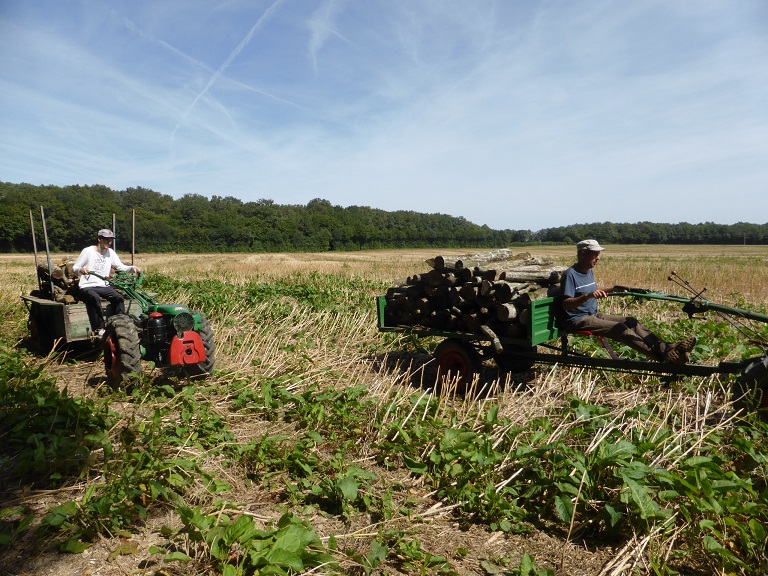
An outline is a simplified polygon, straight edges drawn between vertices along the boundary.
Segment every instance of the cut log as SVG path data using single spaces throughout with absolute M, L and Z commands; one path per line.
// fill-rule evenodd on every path
M 516 282 L 499 281 L 494 283 L 493 284 L 493 292 L 496 300 L 501 303 L 506 303 L 511 301 L 516 296 L 529 288 L 529 283 L 526 282 L 522 283 Z
M 464 264 L 462 260 L 443 256 L 437 256 L 424 261 L 434 269 L 439 271 L 446 270 L 456 270 L 464 268 Z
M 464 300 L 475 300 L 477 296 L 480 288 L 476 285 L 468 283 L 466 283 L 461 286 L 460 291 L 461 295 Z
M 501 279 L 510 282 L 535 282 L 544 285 L 559 283 L 563 272 L 568 268 L 560 266 L 556 267 L 548 266 L 525 266 L 517 268 L 505 270 L 501 272 Z
M 451 272 L 447 272 L 443 273 L 437 270 L 431 270 L 427 275 L 427 283 L 431 286 L 449 286 L 457 284 L 457 279 L 455 275 Z
M 531 255 L 527 253 L 516 253 L 509 249 L 500 249 L 487 252 L 463 255 L 459 257 L 465 267 L 473 268 L 476 267 L 486 267 L 492 263 L 506 261 L 516 261 L 523 262 L 530 259 Z
M 482 325 L 480 328 L 483 333 L 491 339 L 494 349 L 497 354 L 503 353 L 503 348 L 501 343 L 498 337 L 494 331 L 487 325 Z
M 514 303 L 504 303 L 506 304 L 501 304 L 496 307 L 496 315 L 498 320 L 504 322 L 511 322 L 516 320 L 519 315 L 519 311 L 517 307 Z
M 527 331 L 530 302 L 556 294 L 559 288 L 557 284 L 564 267 L 553 266 L 527 254 L 514 255 L 510 252 L 496 251 L 469 260 L 463 257 L 456 259 L 439 256 L 427 261 L 433 270 L 407 277 L 403 285 L 391 288 L 387 292 L 387 321 L 399 325 L 421 326 L 434 329 L 482 334 L 494 341 L 501 337 L 524 338 Z M 482 261 L 493 262 L 492 267 L 484 268 L 478 264 Z M 469 262 L 478 263 L 470 267 Z

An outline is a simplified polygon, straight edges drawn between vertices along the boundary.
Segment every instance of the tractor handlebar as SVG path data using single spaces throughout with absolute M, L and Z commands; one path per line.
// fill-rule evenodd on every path
M 674 302 L 682 304 L 682 310 L 691 318 L 696 314 L 712 311 L 736 317 L 752 320 L 764 323 L 768 323 L 768 316 L 747 310 L 713 303 L 705 299 L 696 296 L 689 298 L 677 296 L 662 292 L 639 288 L 630 288 L 622 286 L 616 286 L 609 292 L 609 296 L 633 297 L 637 299 L 651 299 Z
M 94 272 L 89 272 L 89 274 L 108 282 L 118 288 L 125 289 L 131 288 L 138 289 L 140 288 L 144 278 L 144 274 L 140 271 L 134 278 L 134 274 L 129 272 L 120 272 L 118 271 L 114 277 L 106 277 Z

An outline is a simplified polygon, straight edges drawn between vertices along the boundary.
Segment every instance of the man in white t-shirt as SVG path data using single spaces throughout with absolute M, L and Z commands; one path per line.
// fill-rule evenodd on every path
M 114 237 L 113 231 L 107 229 L 102 229 L 98 232 L 96 245 L 84 248 L 75 263 L 73 269 L 76 274 L 80 274 L 78 285 L 79 291 L 79 299 L 85 304 L 92 330 L 98 336 L 103 336 L 105 324 L 101 303 L 102 298 L 111 302 L 113 314 L 125 314 L 124 297 L 102 279 L 95 276 L 92 272 L 104 277 L 110 277 L 112 267 L 121 272 L 141 272 L 138 267 L 125 265 L 111 247 Z

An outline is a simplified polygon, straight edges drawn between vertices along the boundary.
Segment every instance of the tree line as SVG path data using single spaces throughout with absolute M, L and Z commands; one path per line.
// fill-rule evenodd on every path
M 648 222 L 633 224 L 599 223 L 574 225 L 540 230 L 496 230 L 445 214 L 427 214 L 410 211 L 386 211 L 363 206 L 340 207 L 317 198 L 304 205 L 281 205 L 266 199 L 246 203 L 234 197 L 187 195 L 177 199 L 142 187 L 116 191 L 102 185 L 42 186 L 28 184 L 0 183 L 0 252 L 32 252 L 33 246 L 30 218 L 31 210 L 39 250 L 43 247 L 40 207 L 44 207 L 49 246 L 52 251 L 77 251 L 94 241 L 97 229 L 111 227 L 114 216 L 117 249 L 124 252 L 130 248 L 132 224 L 131 217 L 135 214 L 136 252 L 246 252 L 337 251 L 391 248 L 467 247 L 490 248 L 532 243 L 573 243 L 587 237 L 613 244 L 768 244 L 768 224 L 656 224 Z

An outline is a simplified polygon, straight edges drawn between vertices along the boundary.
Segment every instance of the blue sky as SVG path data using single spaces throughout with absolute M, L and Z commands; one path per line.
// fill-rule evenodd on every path
M 118 190 L 139 185 L 178 198 L 187 193 L 300 205 L 321 197 L 336 205 L 450 214 L 498 229 L 537 229 L 586 222 L 768 222 L 768 3 L 764 0 L 553 0 L 210 0 L 0 0 L 0 181 L 58 185 L 102 184 Z

